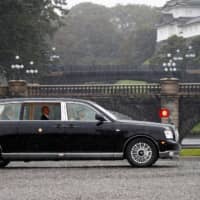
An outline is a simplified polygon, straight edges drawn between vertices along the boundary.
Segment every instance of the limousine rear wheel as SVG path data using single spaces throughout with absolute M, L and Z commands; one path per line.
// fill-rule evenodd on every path
M 2 168 L 8 165 L 9 163 L 9 161 L 4 160 L 0 158 L 0 168 Z
M 135 167 L 148 167 L 152 165 L 157 161 L 158 157 L 158 152 L 156 147 L 153 142 L 152 143 L 149 139 L 143 138 L 139 138 L 134 140 L 129 143 L 126 149 L 126 157 L 130 164 Z

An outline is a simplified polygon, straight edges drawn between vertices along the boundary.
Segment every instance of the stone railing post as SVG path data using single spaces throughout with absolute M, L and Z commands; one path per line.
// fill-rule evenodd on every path
M 28 89 L 27 82 L 24 80 L 10 80 L 8 83 L 8 89 L 9 97 L 27 97 L 28 93 Z
M 162 123 L 169 123 L 174 124 L 178 129 L 179 127 L 179 80 L 175 78 L 164 78 L 160 80 L 161 88 L 161 108 L 165 108 L 169 110 L 170 111 L 170 115 L 169 118 L 162 118 Z
M 0 85 L 0 98 L 4 98 L 8 96 L 8 87 L 6 86 Z

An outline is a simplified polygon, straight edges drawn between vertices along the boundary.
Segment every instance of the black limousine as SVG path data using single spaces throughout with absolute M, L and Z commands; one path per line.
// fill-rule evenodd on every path
M 179 138 L 178 132 L 173 125 L 147 122 L 128 120 L 120 120 L 110 112 L 93 102 L 84 100 L 60 98 L 21 98 L 19 99 L 6 99 L 0 100 L 0 167 L 5 167 L 11 161 L 42 161 L 49 160 L 53 161 L 66 160 L 118 160 L 127 159 L 132 166 L 139 167 L 147 167 L 152 165 L 160 158 L 171 158 L 179 155 L 180 147 L 178 142 Z

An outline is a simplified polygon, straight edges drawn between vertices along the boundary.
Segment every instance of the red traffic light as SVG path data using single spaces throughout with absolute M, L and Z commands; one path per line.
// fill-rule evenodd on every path
M 159 114 L 160 118 L 169 118 L 170 115 L 170 111 L 168 109 L 164 108 L 162 108 L 161 110 L 160 108 Z

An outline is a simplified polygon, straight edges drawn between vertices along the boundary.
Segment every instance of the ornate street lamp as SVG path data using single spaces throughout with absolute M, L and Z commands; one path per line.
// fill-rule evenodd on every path
M 196 56 L 196 55 L 193 51 L 193 47 L 191 46 L 188 47 L 188 51 L 185 55 L 185 58 L 195 58 Z
M 51 70 L 53 70 L 53 66 L 56 65 L 56 64 L 60 58 L 60 56 L 56 54 L 56 47 L 52 47 L 52 52 L 50 56 L 51 68 Z
M 169 77 L 173 76 L 173 72 L 174 74 L 177 70 L 177 66 L 181 64 L 182 65 L 182 69 L 183 70 L 179 69 L 181 72 L 181 76 L 184 81 L 185 77 L 185 74 L 187 70 L 187 61 L 195 58 L 196 56 L 196 55 L 193 50 L 192 46 L 190 45 L 187 49 L 187 53 L 184 55 L 182 55 L 180 49 L 177 49 L 175 54 L 173 57 L 172 53 L 167 53 L 166 57 L 167 59 L 167 61 L 162 63 L 163 68 L 166 73 L 170 73 L 172 75 Z
M 168 52 L 167 57 L 169 60 L 167 62 L 163 62 L 162 65 L 164 69 L 165 72 L 169 74 L 169 78 L 170 76 L 171 78 L 175 75 L 174 74 L 177 70 L 176 66 L 177 66 L 176 62 L 172 59 L 172 55 L 173 54 L 169 53 Z
M 34 76 L 38 74 L 39 73 L 38 69 L 34 69 L 33 67 L 34 63 L 34 61 L 30 61 L 29 63 L 31 67 L 31 69 L 27 69 L 26 72 L 26 74 L 31 76 L 31 81 L 33 85 L 34 80 Z
M 19 79 L 20 81 L 20 73 L 21 75 L 20 71 L 24 69 L 24 65 L 22 64 L 12 64 L 11 67 L 11 69 L 16 71 L 18 81 Z M 16 62 L 17 63 L 19 63 L 20 58 L 21 57 L 17 55 L 15 56 Z
M 58 55 L 56 55 L 56 47 L 52 47 L 52 52 L 53 52 L 51 56 L 50 55 L 50 60 L 51 62 L 55 61 L 55 60 L 60 58 L 60 56 Z
M 175 56 L 173 58 L 174 61 L 182 61 L 183 59 L 182 55 L 181 57 L 180 49 L 177 49 L 176 52 Z
M 193 48 L 190 44 L 190 46 L 188 46 L 186 54 L 184 56 L 183 62 L 184 61 L 182 64 L 183 65 L 182 68 L 183 66 L 182 76 L 183 81 L 185 79 L 185 75 L 187 71 L 187 66 L 192 60 L 193 59 L 197 56 L 196 55 L 193 50 Z
M 36 75 L 40 72 L 36 69 L 28 69 L 27 71 L 26 69 L 26 74 L 31 76 L 31 81 L 33 85 L 34 79 L 34 75 Z

